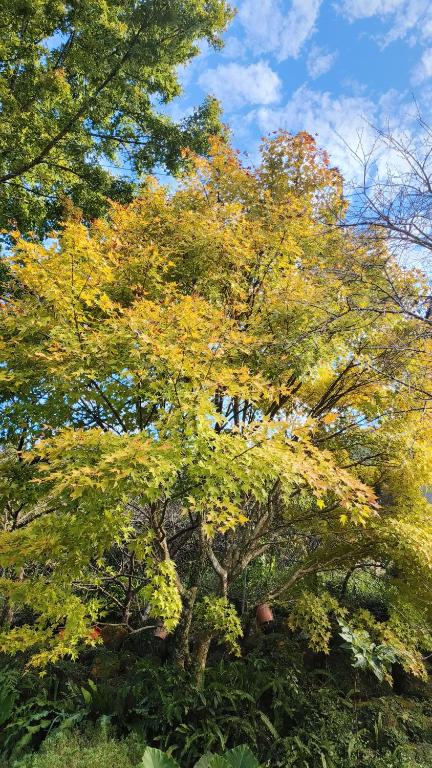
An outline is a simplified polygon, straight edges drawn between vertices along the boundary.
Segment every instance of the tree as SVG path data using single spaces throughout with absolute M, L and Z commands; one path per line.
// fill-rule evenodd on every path
M 360 140 L 358 148 L 351 151 L 361 170 L 361 180 L 354 190 L 352 212 L 349 220 L 341 222 L 342 226 L 355 226 L 369 232 L 376 241 L 380 236 L 397 257 L 400 264 L 420 264 L 425 272 L 429 275 L 432 246 L 431 212 L 432 202 L 432 128 L 418 113 L 416 131 L 412 134 L 400 131 L 376 130 L 376 141 L 367 149 Z M 424 281 L 422 296 L 417 293 L 417 285 L 412 293 L 409 289 L 399 293 L 388 274 L 380 292 L 384 303 L 378 302 L 376 312 L 390 311 L 407 316 L 414 316 L 425 325 L 425 331 L 431 332 L 432 325 L 431 312 L 432 308 L 430 285 Z M 407 282 L 411 281 L 411 272 L 407 272 Z
M 376 140 L 370 148 L 366 149 L 360 140 L 358 149 L 351 151 L 362 170 L 362 178 L 360 186 L 356 189 L 358 205 L 358 224 L 374 227 L 392 238 L 393 244 L 401 250 L 407 249 L 428 252 L 432 250 L 432 237 L 430 213 L 432 190 L 432 129 L 419 113 L 417 121 L 417 131 L 412 135 L 406 132 L 393 132 L 389 130 L 376 130 Z
M 66 2 L 31 0 L 6 0 L 2 4 L 0 33 L 2 66 L 0 76 L 2 115 L 0 130 L 0 228 L 9 230 L 48 232 L 62 220 L 65 198 L 70 197 L 89 219 L 99 215 L 106 209 L 107 199 L 130 200 L 134 190 L 133 177 L 162 164 L 171 172 L 179 168 L 182 148 L 191 147 L 198 152 L 206 151 L 208 135 L 220 130 L 217 103 L 209 99 L 189 117 L 176 124 L 157 108 L 181 93 L 176 70 L 199 52 L 199 41 L 207 40 L 211 45 L 219 45 L 217 35 L 230 19 L 230 12 L 224 0 L 144 0 L 138 4 L 129 0 L 85 0 Z M 126 166 L 126 174 L 112 169 L 118 163 Z
M 248 600 L 309 604 L 303 593 L 316 575 L 337 568 L 347 571 L 371 563 L 379 564 L 395 589 L 393 628 L 401 621 L 397 606 L 410 604 L 419 613 L 429 611 L 431 539 L 428 505 L 420 488 L 430 481 L 430 342 L 416 316 L 373 312 L 388 271 L 399 290 L 422 296 L 422 276 L 401 270 L 380 239 L 335 226 L 346 207 L 340 177 L 308 134 L 281 134 L 264 143 L 260 167 L 247 169 L 226 145 L 214 140 L 211 159 L 189 158 L 194 169 L 174 193 L 152 181 L 130 205 L 113 204 L 109 220 L 98 220 L 88 229 L 73 215 L 55 242 L 20 239 L 9 261 L 15 279 L 1 312 L 3 519 L 0 547 L 4 624 L 0 647 L 7 651 L 32 650 L 34 664 L 43 664 L 98 640 L 93 624 L 115 623 L 131 634 L 162 624 L 175 635 L 177 659 L 187 665 L 192 641 L 201 668 L 213 637 L 236 651 L 241 628 L 235 604 L 248 576 L 268 556 L 276 563 L 275 574 Z

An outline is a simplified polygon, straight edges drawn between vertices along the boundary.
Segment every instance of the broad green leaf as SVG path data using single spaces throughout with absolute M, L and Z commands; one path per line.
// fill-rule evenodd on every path
M 259 768 L 259 763 L 247 745 L 240 745 L 224 753 L 224 758 L 232 768 Z
M 193 768 L 211 768 L 213 759 L 216 757 L 213 753 L 205 753 L 195 764 Z
M 141 764 L 143 768 L 179 768 L 178 763 L 171 757 L 162 751 L 156 748 L 147 747 L 144 752 Z

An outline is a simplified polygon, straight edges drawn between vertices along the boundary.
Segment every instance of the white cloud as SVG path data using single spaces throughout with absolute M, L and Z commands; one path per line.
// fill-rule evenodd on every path
M 347 16 L 352 20 L 363 18 L 368 18 L 377 15 L 383 16 L 387 14 L 394 13 L 400 9 L 406 4 L 406 0 L 344 0 L 341 6 Z
M 351 21 L 369 18 L 376 16 L 389 22 L 389 29 L 382 39 L 385 44 L 410 35 L 414 41 L 425 41 L 432 37 L 432 5 L 430 0 L 342 0 L 338 8 Z
M 224 106 L 228 108 L 235 108 L 247 105 L 266 105 L 278 102 L 280 98 L 282 82 L 276 72 L 272 70 L 266 62 L 261 61 L 255 64 L 243 65 L 232 63 L 219 65 L 213 69 L 207 69 L 198 78 L 199 85 L 221 100 Z
M 294 92 L 290 100 L 283 106 L 272 108 L 263 106 L 251 111 L 247 119 L 265 134 L 275 130 L 284 129 L 296 132 L 304 129 L 316 137 L 319 145 L 328 151 L 332 163 L 338 167 L 347 179 L 356 180 L 361 172 L 360 164 L 354 153 L 367 154 L 375 147 L 377 134 L 374 126 L 395 131 L 402 125 L 408 128 L 412 125 L 412 115 L 404 106 L 403 95 L 393 91 L 384 94 L 376 104 L 366 97 L 360 95 L 336 97 L 330 93 L 312 89 L 307 86 L 302 86 Z M 375 148 L 375 170 L 381 172 L 394 160 L 384 147 Z
M 197 71 L 202 70 L 204 61 L 208 58 L 211 52 L 210 46 L 206 40 L 198 41 L 199 52 L 197 56 L 187 63 L 177 67 L 177 72 L 180 83 L 183 89 L 188 88 L 196 76 Z
M 339 167 L 343 173 L 350 175 L 354 174 L 356 164 L 347 147 L 357 148 L 360 135 L 364 140 L 364 132 L 369 130 L 367 121 L 374 120 L 375 107 L 369 99 L 359 96 L 351 96 L 333 97 L 330 93 L 313 90 L 303 85 L 292 96 L 288 103 L 277 109 L 261 108 L 254 110 L 252 119 L 257 121 L 262 132 L 266 133 L 280 129 L 287 129 L 293 132 L 305 130 L 317 137 L 319 144 L 329 152 L 331 162 Z
M 314 31 L 322 0 L 293 0 L 289 3 L 278 0 L 243 0 L 239 6 L 238 17 L 246 32 L 246 44 L 256 53 L 272 53 L 279 61 L 298 56 L 303 45 Z
M 307 58 L 307 68 L 309 76 L 313 79 L 316 79 L 330 70 L 334 63 L 337 57 L 337 52 L 327 52 L 318 46 L 313 46 L 310 51 Z
M 221 55 L 226 58 L 236 59 L 240 59 L 244 57 L 246 53 L 246 47 L 243 41 L 234 36 L 230 36 L 224 39 L 224 46 L 221 51 Z
M 423 52 L 422 56 L 418 65 L 413 73 L 412 80 L 413 84 L 418 84 L 422 83 L 427 80 L 432 76 L 432 49 L 429 48 Z

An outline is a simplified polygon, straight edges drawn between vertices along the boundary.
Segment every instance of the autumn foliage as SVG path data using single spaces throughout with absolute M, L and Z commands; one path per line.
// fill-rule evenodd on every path
M 409 668 L 421 665 L 414 644 L 401 639 L 402 617 L 415 613 L 417 624 L 427 619 L 431 581 L 432 535 L 424 489 L 430 482 L 430 338 L 413 314 L 396 312 L 385 288 L 389 281 L 414 309 L 425 284 L 421 274 L 402 270 L 372 231 L 357 232 L 342 225 L 346 210 L 341 177 L 308 134 L 280 134 L 263 143 L 259 167 L 249 168 L 222 142 L 214 142 L 209 160 L 189 156 L 189 172 L 174 192 L 148 177 L 138 199 L 127 206 L 113 205 L 108 220 L 95 221 L 90 230 L 74 215 L 48 244 L 18 237 L 9 261 L 14 277 L 0 310 L 2 442 L 0 490 L 4 509 L 0 538 L 1 592 L 5 597 L 0 649 L 31 652 L 33 663 L 42 665 L 102 639 L 96 625 L 118 623 L 131 634 L 162 623 L 174 637 L 178 662 L 188 664 L 192 640 L 201 666 L 213 637 L 237 652 L 242 629 L 238 614 L 239 579 L 267 553 L 277 562 L 277 576 L 257 598 L 292 606 L 291 626 L 301 627 L 305 592 L 315 575 L 372 562 L 386 571 L 394 588 L 394 611 L 380 630 L 400 644 Z

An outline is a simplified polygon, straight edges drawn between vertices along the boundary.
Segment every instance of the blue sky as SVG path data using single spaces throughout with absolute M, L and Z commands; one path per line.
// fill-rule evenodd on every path
M 186 96 L 171 105 L 170 112 L 178 118 L 208 92 L 220 98 L 224 111 L 224 118 L 232 127 L 234 144 L 255 158 L 260 136 L 282 127 L 292 131 L 305 130 L 317 135 L 319 143 L 328 150 L 333 161 L 349 177 L 356 174 L 356 162 L 346 147 L 356 148 L 360 138 L 365 149 L 374 141 L 373 127 L 384 128 L 388 125 L 394 130 L 416 135 L 416 101 L 425 119 L 429 118 L 432 102 L 432 0 L 278 0 L 236 0 L 237 16 L 224 36 L 226 49 L 216 52 L 205 46 L 201 55 L 180 73 Z

